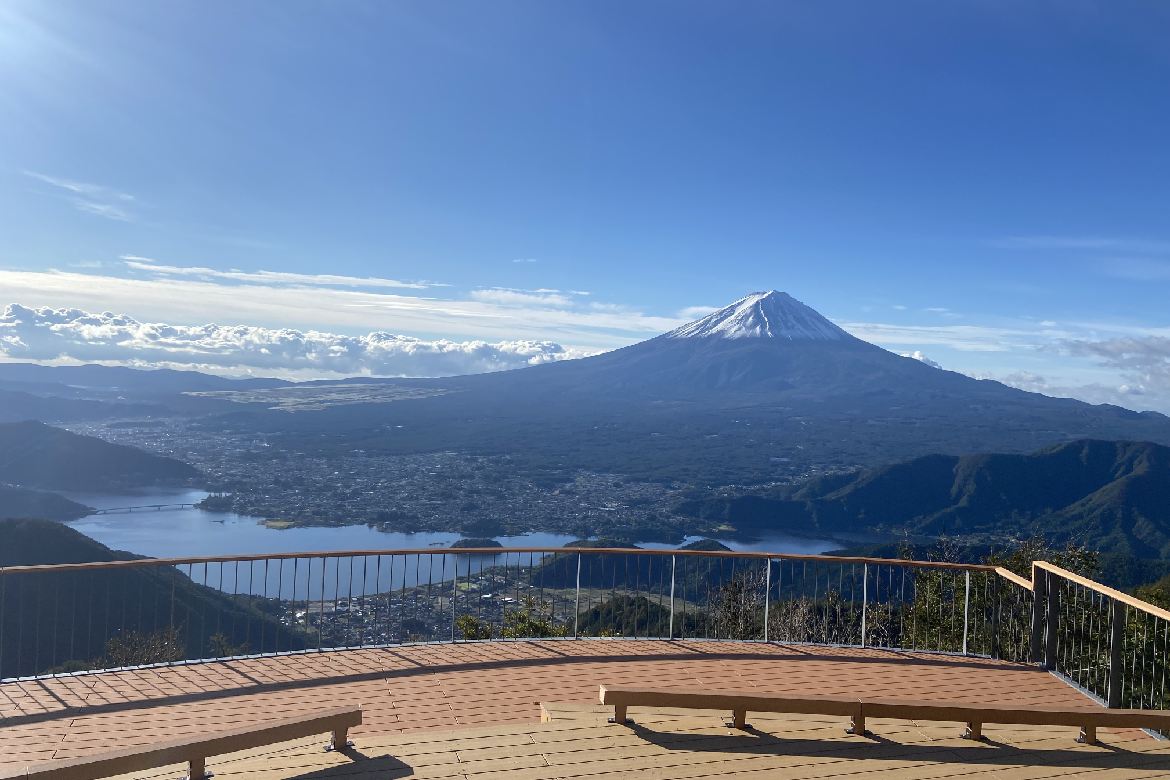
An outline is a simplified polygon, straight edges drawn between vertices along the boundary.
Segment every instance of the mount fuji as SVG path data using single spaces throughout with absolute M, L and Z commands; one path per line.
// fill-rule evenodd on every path
M 989 380 L 978 380 L 895 354 L 853 336 L 785 292 L 753 293 L 716 312 L 649 340 L 597 356 L 498 373 L 429 380 L 393 380 L 406 387 L 428 389 L 420 397 L 389 403 L 346 406 L 295 414 L 250 411 L 224 417 L 227 426 L 245 425 L 295 440 L 296 447 L 393 453 L 452 451 L 508 455 L 539 468 L 579 468 L 660 479 L 700 480 L 711 484 L 788 478 L 823 469 L 874 465 L 934 453 L 1025 452 L 1076 439 L 1131 439 L 1170 444 L 1170 417 L 1026 392 Z
M 645 397 L 658 401 L 702 399 L 710 404 L 740 406 L 747 395 L 759 403 L 786 402 L 801 398 L 823 403 L 837 397 L 899 395 L 911 386 L 946 389 L 958 383 L 972 390 L 994 384 L 995 389 L 1019 393 L 996 383 L 984 383 L 901 356 L 854 337 L 811 308 L 784 292 L 755 292 L 707 316 L 652 339 L 597 356 L 515 371 L 464 377 L 444 382 L 471 390 L 495 384 L 508 386 L 513 393 L 541 392 L 547 388 L 576 397 L 621 392 L 626 398 Z

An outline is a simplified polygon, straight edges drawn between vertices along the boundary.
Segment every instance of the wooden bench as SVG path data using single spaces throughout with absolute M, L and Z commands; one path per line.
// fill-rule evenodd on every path
M 1081 728 L 1077 740 L 1086 744 L 1097 744 L 1096 731 L 1098 727 L 1170 729 L 1170 711 L 1152 710 L 1108 709 L 1101 707 L 1069 708 L 1034 707 L 1020 708 L 937 702 L 920 702 L 880 699 L 866 700 L 862 703 L 863 717 L 884 717 L 934 721 L 955 721 L 967 724 L 963 737 L 977 740 L 982 739 L 982 726 L 987 723 L 1021 725 L 1072 726 Z
M 851 727 L 858 723 L 863 729 L 862 702 L 854 697 L 787 697 L 734 693 L 696 693 L 668 690 L 620 689 L 602 685 L 600 689 L 600 703 L 615 706 L 615 715 L 611 722 L 622 724 L 628 723 L 627 711 L 629 706 L 669 707 L 674 708 L 728 710 L 732 711 L 732 720 L 728 725 L 741 729 L 750 727 L 746 722 L 746 712 L 765 712 L 846 716 L 851 717 Z
M 39 778 L 43 780 L 93 780 L 185 762 L 189 764 L 188 780 L 204 780 L 213 774 L 206 771 L 206 759 L 212 756 L 260 747 L 331 731 L 331 740 L 326 746 L 327 750 L 342 749 L 353 744 L 347 741 L 348 729 L 362 723 L 361 709 L 354 707 L 329 710 L 308 716 L 265 722 L 249 727 L 113 751 L 76 759 L 46 762 L 0 773 L 0 780 L 19 778 Z
M 982 740 L 983 724 L 1080 726 L 1079 743 L 1096 744 L 1096 730 L 1100 727 L 1170 729 L 1170 711 L 1108 709 L 1101 707 L 1067 708 L 1030 707 L 1023 708 L 885 699 L 865 699 L 824 696 L 776 696 L 734 693 L 694 693 L 676 690 L 623 689 L 602 685 L 600 689 L 600 703 L 614 706 L 615 714 L 611 722 L 628 723 L 628 707 L 637 706 L 727 710 L 732 711 L 732 720 L 728 725 L 739 729 L 748 728 L 745 715 L 750 711 L 800 714 L 845 715 L 851 717 L 847 733 L 866 734 L 866 718 L 882 717 L 932 721 L 954 721 L 967 724 L 963 737 Z

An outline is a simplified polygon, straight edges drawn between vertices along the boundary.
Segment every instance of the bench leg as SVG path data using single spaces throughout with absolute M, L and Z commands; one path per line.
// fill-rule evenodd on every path
M 1082 744 L 1093 745 L 1097 744 L 1096 727 L 1094 726 L 1083 726 L 1077 739 L 1077 742 Z
M 851 716 L 849 727 L 846 729 L 846 733 L 855 735 L 864 736 L 868 733 L 866 729 L 864 714 Z
M 729 726 L 736 729 L 743 730 L 751 728 L 750 724 L 746 723 L 746 710 L 732 710 L 732 721 Z
M 212 777 L 213 773 L 206 771 L 206 759 L 203 757 L 191 759 L 189 762 L 189 773 L 186 780 L 205 780 Z
M 615 713 L 613 718 L 609 720 L 609 722 L 619 724 L 627 724 L 631 722 L 627 717 L 627 705 L 615 705 L 614 710 Z
M 331 740 L 325 747 L 326 751 L 342 750 L 349 747 L 353 747 L 354 743 L 348 739 L 348 727 L 343 727 L 333 730 Z
M 982 730 L 982 722 L 970 721 L 966 723 L 966 728 L 962 736 L 964 738 L 978 741 L 983 739 Z

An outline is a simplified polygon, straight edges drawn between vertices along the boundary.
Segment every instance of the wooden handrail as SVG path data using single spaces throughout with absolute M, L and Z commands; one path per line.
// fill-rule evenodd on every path
M 207 563 L 254 562 L 287 559 L 311 559 L 409 555 L 497 555 L 515 553 L 606 554 L 663 557 L 676 556 L 709 557 L 765 560 L 770 559 L 855 564 L 893 565 L 917 568 L 996 573 L 998 568 L 990 565 L 868 557 L 736 551 L 675 550 L 615 548 L 531 547 L 498 547 L 472 548 L 453 548 L 393 549 L 271 553 L 225 556 L 145 558 L 111 561 L 0 567 L 0 576 L 5 575 L 161 566 L 194 565 Z
M 1135 597 L 1094 581 L 1063 568 L 1044 561 L 1034 561 L 1033 566 L 1033 578 L 1035 582 L 1037 569 L 1053 573 L 1063 578 L 1106 596 L 1113 600 L 1170 622 L 1170 611 L 1155 606 Z
M 1111 709 L 1097 707 L 1067 708 L 1037 707 L 1011 707 L 962 703 L 860 698 L 856 697 L 768 695 L 731 692 L 692 692 L 681 690 L 628 689 L 602 685 L 599 692 L 600 704 L 615 707 L 614 723 L 629 723 L 628 708 L 632 706 L 731 710 L 732 716 L 731 728 L 751 728 L 746 722 L 747 712 L 770 712 L 800 714 L 847 715 L 851 718 L 848 733 L 864 734 L 866 719 L 880 717 L 935 721 L 952 721 L 966 723 L 965 738 L 982 739 L 982 726 L 987 723 L 1027 725 L 1078 726 L 1081 730 L 1078 741 L 1095 745 L 1097 727 L 1170 728 L 1170 711 L 1158 710 Z
M 40 778 L 44 780 L 94 780 L 181 763 L 189 763 L 188 780 L 204 780 L 211 775 L 205 771 L 208 757 L 255 748 L 327 732 L 333 733 L 326 749 L 342 749 L 350 745 L 347 739 L 349 729 L 362 723 L 361 708 L 351 707 L 324 711 L 308 716 L 272 721 L 210 735 L 185 738 L 107 752 L 81 758 L 47 762 L 0 772 L 0 780 L 14 780 L 18 778 Z
M 994 571 L 1000 576 L 1029 591 L 1034 591 L 1033 582 L 1003 567 L 996 566 Z

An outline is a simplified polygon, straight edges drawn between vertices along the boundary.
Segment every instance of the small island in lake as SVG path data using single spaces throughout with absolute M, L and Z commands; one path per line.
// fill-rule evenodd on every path
M 500 548 L 503 546 L 499 541 L 489 538 L 463 538 L 456 541 L 449 546 L 452 548 Z

